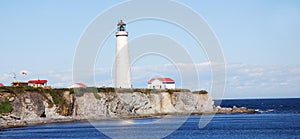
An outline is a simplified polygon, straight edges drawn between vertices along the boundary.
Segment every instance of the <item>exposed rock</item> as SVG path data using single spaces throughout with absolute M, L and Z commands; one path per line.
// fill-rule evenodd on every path
M 12 104 L 13 110 L 11 113 L 11 114 L 16 116 L 21 117 L 23 107 L 22 102 L 21 102 L 19 97 L 18 97 L 10 104 Z
M 26 103 L 24 104 L 30 104 L 31 102 L 30 98 L 25 98 L 24 102 Z
M 15 97 L 12 97 L 8 99 L 10 101 L 8 102 L 13 102 L 15 99 Z
M 1 126 L 10 126 L 25 125 L 29 123 L 42 123 L 52 121 L 62 121 L 73 119 L 104 119 L 126 117 L 149 116 L 167 114 L 181 114 L 194 113 L 198 114 L 207 113 L 250 113 L 255 111 L 244 107 L 236 108 L 238 107 L 228 108 L 214 107 L 214 103 L 212 99 L 208 94 L 187 92 L 172 92 L 174 93 L 164 92 L 143 93 L 139 92 L 125 92 L 121 93 L 111 92 L 110 93 L 98 92 L 85 93 L 81 96 L 77 96 L 68 91 L 66 91 L 58 97 L 62 97 L 60 103 L 55 105 L 52 96 L 46 93 L 27 92 L 16 94 L 15 96 L 8 93 L 1 93 L 0 100 L 9 100 L 13 107 L 13 111 L 9 114 L 0 114 L 0 120 Z
M 99 100 L 94 97 L 93 93 L 86 93 L 81 97 L 77 97 L 76 99 L 74 113 L 76 114 L 73 116 L 77 116 L 80 118 L 87 118 L 91 119 L 99 117 L 99 118 L 104 117 L 102 118 L 106 117 L 108 109 L 108 103 L 106 104 L 105 102 L 108 100 L 105 100 L 109 98 L 105 97 L 102 98 L 107 98 Z
M 100 98 L 96 99 L 93 93 L 86 93 L 81 97 L 76 97 L 74 113 L 77 113 L 74 116 L 84 117 L 88 119 L 99 118 L 115 118 L 124 116 L 145 115 L 158 115 L 162 114 L 185 113 L 212 113 L 214 112 L 212 99 L 206 94 L 194 94 L 190 92 L 178 92 L 170 93 L 166 92 L 145 94 L 138 92 L 134 92 L 132 93 L 99 93 Z
M 217 109 L 217 113 L 255 113 L 255 110 L 253 109 L 248 109 L 245 107 L 238 107 L 234 106 L 231 108 L 223 108 L 219 106 L 217 106 L 216 109 Z

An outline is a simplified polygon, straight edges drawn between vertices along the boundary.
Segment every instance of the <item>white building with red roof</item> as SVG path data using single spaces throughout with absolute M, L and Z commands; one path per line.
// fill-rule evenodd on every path
M 37 79 L 39 80 L 29 80 L 28 83 L 30 86 L 37 87 L 43 87 L 44 88 L 47 84 L 48 80 L 43 80 Z
M 175 89 L 175 81 L 173 79 L 169 78 L 151 78 L 148 82 L 148 89 Z

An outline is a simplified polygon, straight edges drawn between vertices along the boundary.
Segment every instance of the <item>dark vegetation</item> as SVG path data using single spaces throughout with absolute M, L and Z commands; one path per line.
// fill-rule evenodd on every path
M 205 90 L 201 90 L 199 91 L 193 91 L 192 93 L 204 94 L 208 94 L 209 93 Z
M 11 103 L 7 100 L 0 102 L 0 114 L 5 113 L 10 113 L 13 109 Z

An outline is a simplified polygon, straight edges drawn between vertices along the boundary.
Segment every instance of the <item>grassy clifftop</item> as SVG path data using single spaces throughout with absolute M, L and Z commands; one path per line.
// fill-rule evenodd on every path
M 25 94 L 31 93 L 35 93 L 40 94 L 41 98 L 48 103 L 48 107 L 53 107 L 54 104 L 60 107 L 60 111 L 66 107 L 66 100 L 63 96 L 65 91 L 70 91 L 70 89 L 50 89 L 36 88 L 29 86 L 19 87 L 3 86 L 5 87 L 0 87 L 0 114 L 7 113 L 11 112 L 13 109 L 12 103 L 15 99 L 19 99 L 23 98 Z M 49 96 L 50 94 L 51 98 Z

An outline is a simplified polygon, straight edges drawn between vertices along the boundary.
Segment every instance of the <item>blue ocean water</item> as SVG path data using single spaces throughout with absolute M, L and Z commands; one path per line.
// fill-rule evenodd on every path
M 201 116 L 197 115 L 190 116 L 182 126 L 172 133 L 165 137 L 166 139 L 173 138 L 205 138 L 209 139 L 213 138 L 220 139 L 218 138 L 229 139 L 241 139 L 239 138 L 248 139 L 272 139 L 280 138 L 295 139 L 300 138 L 300 99 L 249 99 L 245 100 L 223 100 L 221 106 L 231 107 L 236 106 L 238 107 L 243 106 L 250 108 L 256 109 L 258 113 L 250 114 L 216 114 L 207 126 L 201 129 L 198 128 L 199 121 Z M 73 122 L 69 123 L 58 123 L 43 125 L 37 125 L 17 128 L 3 129 L 0 132 L 0 138 L 44 138 L 48 139 L 53 138 L 59 138 L 63 139 L 68 138 L 109 138 L 109 137 L 100 132 L 89 122 Z M 168 126 L 174 124 L 166 122 L 152 124 L 151 122 L 160 119 L 158 118 L 146 118 L 142 119 L 134 119 L 130 121 L 138 124 L 132 125 L 121 124 L 113 121 L 99 121 L 99 123 L 105 123 L 98 127 L 96 127 L 106 131 L 118 133 L 120 138 L 128 138 L 128 133 L 133 134 L 138 131 L 143 133 L 141 138 L 156 138 L 155 134 L 147 134 L 149 131 L 159 133 L 164 131 Z
M 260 113 L 300 113 L 300 98 L 288 98 L 284 99 L 247 99 L 227 100 L 222 100 L 221 106 L 224 107 L 231 107 L 235 106 L 240 107 L 245 107 L 253 109 Z M 216 104 L 218 100 L 215 100 Z

